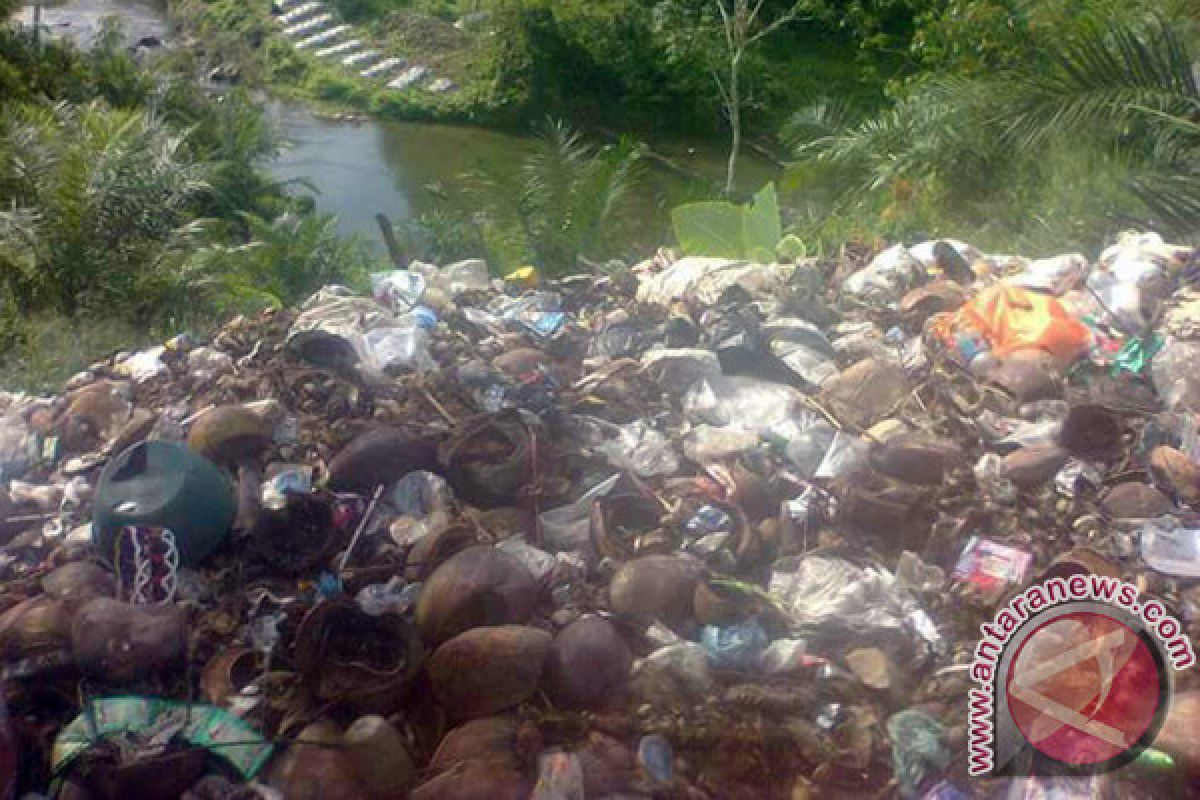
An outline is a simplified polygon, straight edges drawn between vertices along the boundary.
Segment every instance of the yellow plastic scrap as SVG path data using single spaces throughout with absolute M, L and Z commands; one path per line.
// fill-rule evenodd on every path
M 537 272 L 535 268 L 527 265 L 519 268 L 511 272 L 504 277 L 505 281 L 512 284 L 526 288 L 533 288 L 537 286 L 539 282 Z

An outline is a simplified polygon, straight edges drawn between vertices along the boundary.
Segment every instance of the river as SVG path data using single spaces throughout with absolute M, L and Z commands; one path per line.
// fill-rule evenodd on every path
M 341 233 L 362 235 L 377 248 L 380 237 L 373 215 L 382 211 L 398 222 L 431 210 L 437 198 L 431 187 L 450 196 L 461 190 L 463 174 L 509 168 L 533 147 L 532 139 L 476 127 L 383 121 L 368 117 L 354 123 L 319 117 L 303 106 L 270 101 L 263 104 L 282 141 L 278 155 L 265 165 L 278 180 L 304 179 L 316 192 L 315 201 L 318 210 L 336 215 Z M 44 7 L 42 21 L 52 35 L 68 37 L 85 46 L 93 39 L 104 16 L 120 16 L 130 43 L 147 36 L 167 38 L 168 24 L 157 0 L 68 0 L 66 4 Z M 636 221 L 628 236 L 643 250 L 667 237 L 667 207 L 706 189 L 657 164 L 650 168 L 634 199 Z M 709 177 L 714 183 L 723 174 L 725 153 L 718 143 L 680 140 L 653 142 L 653 148 L 689 172 Z M 753 190 L 773 177 L 776 169 L 765 160 L 746 153 L 740 161 L 740 189 Z M 17 13 L 27 23 L 33 19 L 31 6 Z

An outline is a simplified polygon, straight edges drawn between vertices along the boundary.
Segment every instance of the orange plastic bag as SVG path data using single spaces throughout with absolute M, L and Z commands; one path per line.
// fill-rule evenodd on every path
M 1046 351 L 1065 364 L 1076 359 L 1089 345 L 1091 333 L 1086 326 L 1071 315 L 1057 298 L 1015 286 L 997 285 L 983 290 L 958 311 L 943 315 L 932 322 L 934 335 L 952 345 L 956 332 L 977 331 L 988 343 L 994 355 L 1004 356 L 1021 349 L 1035 349 Z

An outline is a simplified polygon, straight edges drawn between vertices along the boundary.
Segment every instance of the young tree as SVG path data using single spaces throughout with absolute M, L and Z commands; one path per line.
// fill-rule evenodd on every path
M 742 61 L 748 49 L 798 16 L 803 2 L 795 2 L 772 18 L 762 13 L 766 0 L 714 0 L 721 18 L 727 59 L 725 79 L 721 75 L 722 69 L 714 66 L 712 70 L 729 123 L 731 132 L 731 144 L 724 191 L 727 196 L 732 194 L 735 186 L 736 168 L 742 137 L 741 113 L 742 103 L 740 76 Z

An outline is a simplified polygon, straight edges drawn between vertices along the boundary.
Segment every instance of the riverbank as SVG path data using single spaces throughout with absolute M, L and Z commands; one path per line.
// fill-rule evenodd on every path
M 276 98 L 308 105 L 327 113 L 357 111 L 396 121 L 455 123 L 514 129 L 521 115 L 493 94 L 471 63 L 478 55 L 470 40 L 447 23 L 415 14 L 403 15 L 385 25 L 354 26 L 342 20 L 335 6 L 322 7 L 295 18 L 291 26 L 281 20 L 288 12 L 304 11 L 296 2 L 273 13 L 270 3 L 244 4 L 229 0 L 169 0 L 167 10 L 170 20 L 181 29 L 206 70 L 223 69 L 242 82 L 268 89 Z M 344 58 L 375 51 L 397 61 L 397 71 L 363 76 L 373 63 L 342 64 Z M 333 27 L 348 29 L 339 40 L 329 39 L 325 47 L 297 47 L 301 42 Z M 389 84 L 399 76 L 399 69 L 428 68 L 430 80 L 418 80 L 405 87 Z M 295 31 L 325 15 L 330 18 L 327 24 L 304 29 L 307 36 Z M 352 42 L 362 43 L 356 51 L 324 52 Z M 412 27 L 426 32 L 425 36 L 413 34 Z

